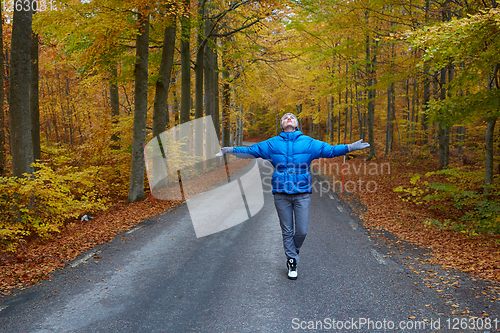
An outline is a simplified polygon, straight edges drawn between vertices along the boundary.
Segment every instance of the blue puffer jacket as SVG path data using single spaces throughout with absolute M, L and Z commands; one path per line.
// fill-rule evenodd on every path
M 279 135 L 264 141 L 255 144 L 249 147 L 233 147 L 233 154 L 247 154 L 269 160 L 273 165 L 275 170 L 272 177 L 272 193 L 278 193 L 294 194 L 301 193 L 312 193 L 310 169 L 310 164 L 314 159 L 323 158 L 330 158 L 347 154 L 348 150 L 347 145 L 337 145 L 333 146 L 305 135 L 301 131 L 297 130 L 293 132 L 283 132 Z

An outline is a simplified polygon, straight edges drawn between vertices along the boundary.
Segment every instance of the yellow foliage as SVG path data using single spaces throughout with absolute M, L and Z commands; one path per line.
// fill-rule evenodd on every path
M 84 212 L 107 209 L 107 201 L 99 197 L 92 181 L 95 168 L 91 167 L 79 172 L 72 167 L 68 167 L 55 173 L 50 167 L 37 162 L 33 166 L 38 169 L 31 175 L 27 175 L 23 178 L 9 177 L 0 177 L 0 242 L 6 245 L 6 251 L 15 251 L 17 246 L 26 236 L 35 235 L 44 239 L 50 238 L 53 233 L 59 232 L 59 228 L 69 219 L 76 218 Z

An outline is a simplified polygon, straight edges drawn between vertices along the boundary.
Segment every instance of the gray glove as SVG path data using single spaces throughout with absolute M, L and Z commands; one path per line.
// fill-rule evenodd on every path
M 220 157 L 226 154 L 232 154 L 233 152 L 233 147 L 223 147 L 222 149 L 221 147 L 221 152 L 218 153 L 214 156 Z
M 370 147 L 370 145 L 369 143 L 365 143 L 361 142 L 363 141 L 362 139 L 350 144 L 348 144 L 348 151 L 351 152 L 357 150 L 361 150 Z

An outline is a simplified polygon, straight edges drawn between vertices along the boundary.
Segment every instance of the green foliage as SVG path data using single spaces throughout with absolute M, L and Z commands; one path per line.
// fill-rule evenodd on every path
M 432 99 L 428 102 L 429 108 L 427 114 L 429 116 L 429 120 L 435 122 L 443 121 L 443 125 L 450 126 L 460 123 L 464 123 L 468 124 L 472 123 L 486 114 L 491 115 L 499 114 L 500 106 L 500 91 L 497 89 L 489 91 L 480 91 L 466 95 L 459 95 L 442 100 Z
M 84 212 L 106 209 L 106 201 L 100 198 L 92 180 L 96 177 L 96 168 L 90 167 L 80 171 L 73 167 L 67 167 L 56 172 L 46 165 L 37 162 L 33 166 L 37 168 L 33 175 L 22 178 L 10 177 L 0 177 L 0 242 L 7 251 L 15 251 L 18 244 L 28 236 L 37 236 L 47 240 L 52 234 L 59 232 L 59 228 L 69 219 L 76 218 Z
M 463 122 L 470 123 L 484 116 L 499 116 L 499 94 L 498 89 L 489 89 L 487 79 L 488 74 L 495 71 L 500 55 L 500 44 L 497 35 L 500 28 L 500 10 L 495 7 L 472 16 L 456 19 L 432 26 L 426 26 L 414 31 L 407 31 L 402 39 L 423 50 L 423 54 L 417 67 L 426 67 L 432 72 L 437 73 L 446 66 L 453 65 L 455 75 L 452 81 L 446 85 L 450 98 L 443 100 L 432 100 L 429 104 L 429 121 L 443 121 L 447 126 Z
M 410 179 L 410 183 L 414 186 L 406 187 L 400 186 L 395 188 L 393 192 L 400 192 L 405 194 L 398 197 L 407 202 L 412 202 L 418 205 L 423 203 L 422 198 L 423 193 L 426 191 L 421 188 L 422 185 L 426 186 L 429 182 L 425 181 L 423 183 L 419 183 L 422 175 L 416 174 Z
M 471 171 L 459 168 L 452 168 L 433 172 L 429 172 L 424 175 L 415 174 L 410 179 L 410 186 L 398 186 L 393 191 L 402 194 L 398 197 L 407 202 L 412 202 L 418 205 L 426 203 L 432 204 L 429 208 L 444 211 L 454 208 L 462 213 L 457 219 L 447 219 L 442 222 L 435 219 L 428 219 L 424 221 L 424 226 L 453 230 L 465 233 L 471 236 L 478 232 L 500 233 L 500 204 L 498 198 L 499 190 L 498 186 L 492 186 L 490 199 L 483 196 L 481 184 L 484 178 L 484 172 L 475 170 Z M 440 181 L 429 182 L 431 177 Z

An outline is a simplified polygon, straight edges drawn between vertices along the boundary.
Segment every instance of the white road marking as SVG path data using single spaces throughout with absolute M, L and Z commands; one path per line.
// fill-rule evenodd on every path
M 340 212 L 344 212 L 344 208 L 341 206 L 337 206 L 337 207 Z
M 0 305 L 0 312 L 7 308 L 8 307 L 10 306 L 8 305 Z
M 88 260 L 95 255 L 96 252 L 92 252 L 77 260 L 70 265 L 74 268 L 75 267 L 76 267 L 82 263 Z
M 128 234 L 132 233 L 141 228 L 142 227 L 135 227 L 135 228 L 128 230 L 130 231 L 124 232 Z
M 378 262 L 383 265 L 387 265 L 388 263 L 388 262 L 383 256 L 383 255 L 378 252 L 374 249 L 371 249 L 371 252 L 374 257 L 377 261 Z
M 332 194 L 330 193 L 328 193 L 328 196 L 331 197 L 329 198 L 333 200 L 334 198 Z

